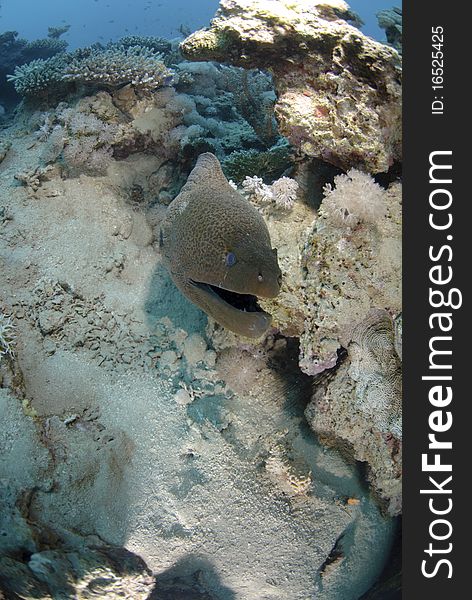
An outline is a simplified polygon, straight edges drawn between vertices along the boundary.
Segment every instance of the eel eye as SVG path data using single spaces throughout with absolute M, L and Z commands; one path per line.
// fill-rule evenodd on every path
M 226 266 L 230 267 L 234 265 L 237 261 L 236 256 L 233 252 L 228 252 L 226 255 L 225 262 Z
M 262 274 L 260 272 L 258 276 L 258 281 L 260 282 L 264 281 L 262 280 L 264 279 Z

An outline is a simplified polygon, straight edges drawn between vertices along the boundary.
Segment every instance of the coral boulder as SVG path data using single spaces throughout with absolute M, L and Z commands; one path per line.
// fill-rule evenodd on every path
M 268 69 L 273 75 L 278 97 L 275 110 L 281 131 L 303 155 L 322 159 L 344 169 L 355 167 L 372 172 L 385 172 L 395 161 L 401 159 L 401 76 L 400 57 L 395 50 L 366 36 L 347 22 L 353 16 L 347 4 L 338 0 L 308 0 L 271 2 L 266 0 L 221 0 L 219 8 L 209 28 L 192 33 L 181 45 L 182 52 L 189 60 L 215 60 L 249 68 Z

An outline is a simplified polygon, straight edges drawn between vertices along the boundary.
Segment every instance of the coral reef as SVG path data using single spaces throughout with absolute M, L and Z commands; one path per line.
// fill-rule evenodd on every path
M 402 510 L 401 489 L 402 464 L 401 387 L 401 361 L 395 350 L 394 328 L 391 317 L 384 310 L 373 310 L 366 319 L 353 328 L 350 341 L 346 342 L 348 357 L 327 381 L 315 387 L 312 400 L 305 412 L 310 425 L 324 443 L 343 448 L 357 460 L 365 462 L 368 466 L 368 477 L 375 492 L 385 505 L 388 514 L 397 516 Z
M 7 76 L 8 81 L 13 82 L 17 92 L 24 96 L 42 95 L 70 91 L 72 82 L 77 85 L 110 89 L 130 84 L 136 89 L 149 92 L 172 82 L 172 73 L 163 63 L 163 55 L 148 47 L 121 45 L 120 42 L 104 47 L 97 45 L 87 48 L 82 48 L 70 53 L 63 53 L 59 56 L 44 60 L 40 59 L 16 67 L 14 73 Z
M 7 154 L 11 146 L 11 142 L 7 139 L 0 139 L 0 163 L 3 161 Z
M 295 202 L 288 222 L 283 212 L 277 213 L 270 203 L 266 204 L 265 213 L 274 246 L 278 248 L 278 255 L 283 274 L 282 291 L 275 301 L 261 301 L 262 307 L 273 315 L 274 324 L 283 334 L 300 338 L 299 367 L 318 382 L 306 417 L 322 441 L 348 450 L 351 457 L 367 463 L 372 487 L 392 516 L 401 512 L 401 195 L 401 184 L 393 183 L 386 191 L 364 173 L 351 169 L 347 174 L 336 176 L 333 183 L 325 186 L 323 199 L 317 215 L 302 202 Z M 268 201 L 270 188 L 259 180 L 247 179 L 245 187 L 249 196 L 259 194 L 263 204 Z
M 7 75 L 12 73 L 15 68 L 29 62 L 39 59 L 48 59 L 59 53 L 64 52 L 67 47 L 67 41 L 59 39 L 61 32 L 57 35 L 50 35 L 46 38 L 28 42 L 27 40 L 18 37 L 17 31 L 8 31 L 0 34 L 0 100 L 7 105 L 11 105 L 18 101 L 18 97 L 14 92 L 13 86 L 8 84 Z M 50 28 L 53 32 L 55 34 L 55 28 Z
M 25 117 L 29 127 L 35 130 L 35 136 L 41 148 L 40 165 L 26 173 L 17 173 L 16 178 L 33 191 L 37 190 L 48 166 L 55 165 L 60 169 L 64 177 L 75 177 L 84 174 L 103 175 L 115 159 L 123 159 L 132 154 L 142 152 L 167 154 L 169 158 L 178 156 L 179 146 L 175 133 L 182 124 L 182 115 L 180 111 L 179 97 L 172 87 L 163 88 L 152 94 L 141 98 L 137 96 L 132 86 L 126 86 L 110 94 L 104 91 L 65 103 L 59 103 L 56 108 L 45 112 L 26 113 Z M 172 187 L 177 181 L 171 182 L 169 177 L 179 178 L 177 162 L 174 168 L 170 163 L 167 169 L 168 175 L 161 174 Z
M 228 155 L 222 162 L 222 167 L 225 175 L 236 183 L 241 183 L 247 177 L 259 177 L 266 181 L 275 179 L 291 169 L 293 164 L 290 146 L 282 137 L 276 144 L 269 148 L 261 151 L 256 149 L 244 150 L 236 150 Z
M 391 9 L 387 9 L 379 11 L 376 16 L 380 27 L 385 30 L 387 41 L 390 44 L 398 51 L 401 56 L 402 52 L 402 7 L 394 7 Z
M 5 536 L 0 536 L 2 585 L 9 593 L 27 594 L 11 582 L 18 579 L 42 596 L 95 593 L 111 598 L 124 593 L 139 598 L 178 588 L 187 598 L 197 588 L 208 597 L 225 598 L 232 594 L 255 600 L 263 594 L 278 600 L 322 595 L 327 600 L 362 595 L 377 578 L 387 558 L 393 534 L 393 521 L 384 518 L 359 479 L 356 468 L 343 460 L 337 451 L 320 447 L 302 413 L 310 394 L 310 378 L 298 369 L 299 343 L 272 330 L 260 345 L 245 343 L 208 323 L 205 315 L 178 293 L 163 268 L 158 233 L 166 203 L 187 173 L 180 142 L 190 126 L 183 119 L 197 104 L 190 87 L 185 94 L 167 86 L 142 97 L 129 85 L 116 90 L 100 92 L 32 115 L 24 104 L 17 114 L 17 122 L 4 132 L 13 145 L 0 165 L 0 255 L 7 258 L 1 269 L 0 303 L 15 323 L 15 359 L 21 367 L 21 393 L 13 398 L 13 376 L 4 375 L 11 356 L 2 356 L 0 394 L 0 474 Z M 286 334 L 303 335 L 305 303 L 303 270 L 292 251 L 313 233 L 314 207 L 305 201 L 302 181 L 289 212 L 272 202 L 256 205 L 264 212 L 285 276 L 277 313 L 279 326 Z M 107 170 L 97 177 L 81 162 L 72 178 L 66 151 L 73 139 L 102 143 L 112 151 Z M 369 402 L 376 383 L 355 359 L 357 349 L 370 345 L 359 328 L 351 334 L 352 373 Z M 285 189 L 290 204 L 295 183 L 264 181 L 268 187 Z M 340 222 L 341 232 L 372 226 L 363 222 L 351 227 Z M 367 352 L 371 365 L 384 355 Z M 25 174 L 21 186 L 15 175 Z M 339 560 L 331 561 L 334 548 Z
M 279 134 L 273 112 L 273 105 L 275 101 L 272 78 L 266 73 L 256 70 L 250 70 L 204 62 L 181 62 L 175 65 L 176 74 L 176 88 L 187 101 L 185 108 L 184 123 L 188 128 L 181 140 L 182 154 L 195 160 L 201 152 L 210 151 L 223 161 L 225 173 L 231 178 L 241 181 L 245 175 L 267 173 L 267 177 L 280 176 L 291 164 L 288 145 Z
M 386 308 L 393 317 L 401 313 L 401 186 L 395 183 L 386 191 L 373 182 L 369 176 L 351 171 L 349 175 L 337 176 L 336 181 L 338 187 L 334 190 L 328 187 L 317 218 L 305 244 L 303 253 L 302 266 L 306 274 L 304 288 L 305 306 L 309 307 L 304 321 L 304 333 L 301 338 L 301 355 L 300 366 L 306 372 L 314 375 L 334 365 L 337 360 L 337 351 L 345 345 L 344 336 L 354 324 L 364 321 L 371 308 Z
M 57 54 L 17 68 L 16 83 L 26 96 L 0 141 L 0 254 L 2 258 L 0 315 L 0 501 L 3 505 L 0 544 L 0 588 L 11 594 L 131 596 L 189 597 L 197 587 L 204 597 L 322 597 L 326 600 L 361 596 L 377 578 L 388 556 L 394 528 L 391 516 L 401 513 L 401 184 L 382 189 L 366 171 L 382 171 L 399 158 L 399 61 L 395 50 L 368 39 L 348 24 L 356 20 L 343 1 L 224 0 L 210 30 L 194 34 L 182 44 L 188 63 L 172 41 L 131 35 L 116 43 Z M 274 318 L 274 326 L 260 342 L 243 340 L 215 323 L 177 291 L 163 266 L 158 233 L 168 205 L 178 193 L 199 154 L 209 151 L 218 156 L 228 177 L 265 218 L 283 275 L 280 295 L 260 303 Z M 364 461 L 374 498 L 362 482 L 353 460 Z M 51 27 L 50 48 L 66 33 Z M 17 463 L 18 478 L 10 478 L 11 462 Z M 230 61 L 226 66 L 194 58 Z M 10 33 L 3 42 L 14 43 L 18 36 Z
M 394 317 L 401 312 L 401 186 L 396 182 L 386 191 L 369 176 L 353 169 L 348 174 L 334 177 L 334 187 L 330 183 L 324 187 L 324 198 L 317 215 L 309 205 L 296 201 L 288 223 L 283 213 L 265 210 L 270 232 L 281 261 L 284 274 L 282 292 L 276 301 L 262 301 L 262 307 L 273 315 L 275 323 L 285 335 L 300 335 L 301 347 L 300 366 L 306 374 L 315 375 L 336 364 L 339 349 L 343 346 L 344 331 L 348 331 L 353 324 L 362 321 L 373 307 L 386 308 Z M 270 199 L 269 188 L 256 180 L 247 181 L 246 185 L 250 196 L 258 189 L 263 204 Z
M 372 172 L 387 171 L 394 161 L 401 159 L 401 71 L 398 52 L 367 37 L 344 20 L 350 18 L 348 6 L 340 0 L 320 1 L 315 0 L 268 2 L 264 0 L 222 0 L 210 28 L 195 32 L 180 44 L 185 57 L 191 60 L 215 60 L 249 68 L 267 69 L 272 73 L 277 93 L 275 112 L 282 133 L 305 156 L 319 158 L 345 169 L 355 167 Z

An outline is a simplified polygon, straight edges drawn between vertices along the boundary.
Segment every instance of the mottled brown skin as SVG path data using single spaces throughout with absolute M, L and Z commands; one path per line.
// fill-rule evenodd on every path
M 269 232 L 262 216 L 249 202 L 230 186 L 223 173 L 218 159 L 209 152 L 200 156 L 184 187 L 171 204 L 161 227 L 160 243 L 164 261 L 177 287 L 193 302 L 219 323 L 235 333 L 252 338 L 260 337 L 271 325 L 271 316 L 260 309 L 256 312 L 246 312 L 233 306 L 224 300 L 206 284 L 241 294 L 248 294 L 261 297 L 274 297 L 280 292 L 281 272 L 278 265 L 276 251 L 272 249 Z M 236 261 L 234 265 L 228 266 L 227 253 L 234 254 Z

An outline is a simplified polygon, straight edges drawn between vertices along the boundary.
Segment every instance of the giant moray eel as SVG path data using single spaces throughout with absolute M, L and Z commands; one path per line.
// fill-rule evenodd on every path
M 278 265 L 276 249 L 272 249 L 269 233 L 263 217 L 249 202 L 230 186 L 223 173 L 218 159 L 212 153 L 203 153 L 199 158 L 180 194 L 173 200 L 161 225 L 160 244 L 164 263 L 168 269 L 174 282 L 184 295 L 227 329 L 243 336 L 254 338 L 261 336 L 271 325 L 271 315 L 263 311 L 257 304 L 257 297 L 274 297 L 279 293 L 281 282 L 281 271 Z

